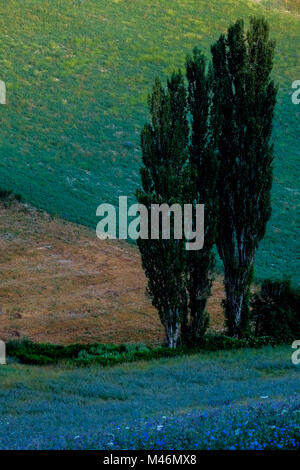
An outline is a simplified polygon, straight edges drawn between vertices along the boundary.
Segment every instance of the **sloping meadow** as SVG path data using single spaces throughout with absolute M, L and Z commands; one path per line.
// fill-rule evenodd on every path
M 186 54 L 196 45 L 200 46 L 208 56 L 211 43 L 238 17 L 246 19 L 253 14 L 264 13 L 271 26 L 271 33 L 277 42 L 274 76 L 280 87 L 274 131 L 275 149 L 275 177 L 273 191 L 273 215 L 268 227 L 267 235 L 258 252 L 256 273 L 259 278 L 285 274 L 299 281 L 299 268 L 295 260 L 298 220 L 296 216 L 299 205 L 299 169 L 297 164 L 300 154 L 297 131 L 299 107 L 291 102 L 292 82 L 300 78 L 299 15 L 297 4 L 278 1 L 186 0 L 174 0 L 162 3 L 158 0 L 113 0 L 109 2 L 96 0 L 26 0 L 22 2 L 11 0 L 0 5 L 1 77 L 7 88 L 7 106 L 1 106 L 0 151 L 0 186 L 19 193 L 32 204 L 70 220 L 93 227 L 97 224 L 95 213 L 97 206 L 103 202 L 116 203 L 120 194 L 131 196 L 139 183 L 139 165 L 140 161 L 139 134 L 147 116 L 146 98 L 156 75 L 163 77 L 175 68 L 183 66 Z

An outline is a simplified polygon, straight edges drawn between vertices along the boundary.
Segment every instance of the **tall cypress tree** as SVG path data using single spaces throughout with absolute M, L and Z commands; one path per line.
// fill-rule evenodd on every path
M 189 305 L 182 326 L 182 333 L 183 339 L 186 343 L 195 344 L 202 338 L 207 328 L 209 320 L 206 310 L 207 300 L 210 295 L 213 278 L 213 270 L 215 263 L 215 256 L 212 250 L 215 242 L 217 217 L 218 213 L 216 193 L 217 173 L 217 161 L 214 149 L 214 143 L 210 128 L 212 71 L 200 50 L 195 48 L 192 55 L 187 57 L 186 68 L 188 83 L 188 101 L 191 118 L 191 140 L 189 149 L 191 174 L 190 199 L 194 205 L 203 203 L 205 208 L 204 239 L 204 247 L 200 250 L 187 252 L 188 268 L 188 281 Z
M 144 126 L 141 137 L 142 157 L 143 165 L 141 169 L 142 189 L 137 191 L 138 202 L 145 205 L 150 213 L 150 204 L 178 204 L 182 207 L 186 200 L 189 183 L 188 168 L 188 139 L 189 131 L 187 117 L 187 99 L 183 76 L 179 73 L 174 73 L 164 89 L 159 80 L 155 81 L 152 94 L 149 98 L 151 121 Z M 159 239 L 138 240 L 138 244 L 141 254 L 142 264 L 148 279 L 148 291 L 152 299 L 152 303 L 157 309 L 166 334 L 167 343 L 169 347 L 176 347 L 179 338 L 181 321 L 187 306 L 187 296 L 186 283 L 187 269 L 185 243 L 185 239 L 174 239 L 174 227 L 171 222 L 171 239 L 162 239 L 162 227 L 160 226 Z M 149 220 L 149 234 L 151 231 L 151 220 Z
M 248 323 L 250 285 L 252 278 L 255 253 L 260 240 L 264 237 L 267 223 L 271 213 L 270 195 L 272 183 L 273 148 L 270 142 L 272 130 L 272 124 L 277 90 L 270 76 L 273 64 L 274 44 L 269 38 L 269 26 L 263 18 L 252 18 L 249 31 L 245 33 L 243 20 L 238 21 L 228 29 L 227 36 L 222 35 L 212 48 L 214 72 L 214 128 L 217 141 L 220 166 L 218 185 L 220 216 L 217 243 L 219 253 L 224 263 L 226 300 L 225 311 L 229 333 L 235 336 L 242 336 L 247 329 Z

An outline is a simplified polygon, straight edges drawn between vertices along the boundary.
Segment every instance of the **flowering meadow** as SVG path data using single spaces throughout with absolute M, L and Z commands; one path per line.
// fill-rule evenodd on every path
M 300 449 L 300 413 L 299 380 L 300 367 L 291 363 L 291 349 L 287 346 L 280 347 L 208 353 L 127 364 L 110 368 L 96 366 L 81 368 L 24 366 L 10 361 L 8 365 L 0 367 L 0 449 L 7 449 L 225 449 Z

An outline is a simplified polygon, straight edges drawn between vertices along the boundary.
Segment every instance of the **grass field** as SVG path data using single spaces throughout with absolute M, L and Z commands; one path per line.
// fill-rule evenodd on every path
M 299 448 L 300 438 L 299 366 L 291 364 L 291 347 L 266 347 L 260 350 L 243 350 L 232 352 L 209 353 L 186 357 L 123 365 L 115 368 L 103 369 L 96 367 L 84 369 L 45 368 L 12 364 L 0 367 L 0 449 L 208 449 L 233 448 L 238 449 Z
M 69 220 L 92 227 L 96 225 L 95 208 L 102 202 L 116 202 L 119 195 L 132 195 L 139 182 L 138 170 L 140 161 L 139 134 L 147 115 L 146 98 L 155 76 L 166 76 L 175 68 L 183 65 L 186 54 L 197 44 L 208 54 L 210 45 L 238 16 L 247 19 L 250 15 L 264 13 L 270 23 L 277 46 L 274 75 L 280 87 L 274 132 L 275 148 L 275 178 L 273 192 L 273 215 L 268 227 L 267 235 L 259 250 L 256 270 L 258 278 L 287 275 L 297 282 L 300 274 L 299 264 L 297 260 L 299 219 L 299 108 L 291 103 L 291 83 L 300 78 L 299 1 L 205 0 L 85 0 L 2 0 L 0 7 L 0 77 L 7 85 L 7 106 L 0 106 L 0 186 L 21 193 L 31 204 Z

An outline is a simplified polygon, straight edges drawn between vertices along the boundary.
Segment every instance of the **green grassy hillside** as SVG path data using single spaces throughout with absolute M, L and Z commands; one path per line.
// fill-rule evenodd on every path
M 92 227 L 96 225 L 95 208 L 102 202 L 115 202 L 120 194 L 132 194 L 139 182 L 138 168 L 140 159 L 139 134 L 147 115 L 146 97 L 156 75 L 165 76 L 175 67 L 182 66 L 186 53 L 198 44 L 208 54 L 210 45 L 227 26 L 238 17 L 248 18 L 251 14 L 264 13 L 271 25 L 273 37 L 278 41 L 274 75 L 280 86 L 277 114 L 274 132 L 276 156 L 273 195 L 273 214 L 265 241 L 261 246 L 257 260 L 257 273 L 258 277 L 289 275 L 299 280 L 300 270 L 296 263 L 298 211 L 299 207 L 299 171 L 297 163 L 300 153 L 297 131 L 300 107 L 291 103 L 291 83 L 300 78 L 300 20 L 297 2 L 229 0 L 109 0 L 2 0 L 0 7 L 0 79 L 6 81 L 8 104 L 0 107 L 0 186 L 15 190 L 34 205 L 72 220 Z

